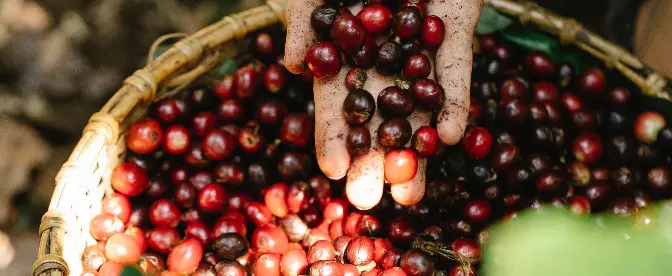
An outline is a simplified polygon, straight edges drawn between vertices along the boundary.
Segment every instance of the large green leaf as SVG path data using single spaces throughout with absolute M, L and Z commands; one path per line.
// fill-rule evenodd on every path
M 501 34 L 504 39 L 515 45 L 528 50 L 544 52 L 556 61 L 562 60 L 563 53 L 558 45 L 558 41 L 554 38 L 540 32 L 526 31 L 502 31 Z
M 478 34 L 488 34 L 503 30 L 512 24 L 512 20 L 504 15 L 489 7 L 483 7 L 481 15 L 478 24 L 475 31 Z
M 124 265 L 124 266 L 120 274 L 120 276 L 145 276 L 145 274 L 142 270 L 141 268 L 136 265 Z

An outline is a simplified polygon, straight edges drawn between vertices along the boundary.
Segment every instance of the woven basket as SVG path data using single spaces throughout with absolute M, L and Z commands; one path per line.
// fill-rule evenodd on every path
M 161 98 L 172 96 L 200 76 L 210 71 L 224 59 L 243 54 L 232 46 L 233 42 L 242 39 L 249 33 L 284 21 L 285 0 L 272 0 L 265 5 L 226 17 L 220 21 L 190 36 L 183 38 L 157 58 L 125 80 L 123 85 L 99 112 L 92 115 L 74 151 L 55 178 L 56 185 L 48 210 L 44 215 L 40 227 L 40 241 L 38 258 L 33 267 L 33 274 L 39 276 L 78 275 L 82 272 L 81 255 L 85 247 L 95 243 L 89 232 L 89 224 L 93 216 L 98 214 L 103 196 L 112 191 L 110 187 L 110 174 L 123 158 L 125 147 L 123 136 L 125 128 L 136 119 L 144 115 L 147 105 Z M 648 67 L 628 52 L 585 29 L 574 20 L 555 15 L 531 3 L 508 0 L 485 0 L 486 4 L 502 13 L 517 19 L 522 23 L 532 23 L 558 37 L 563 44 L 574 44 L 588 53 L 605 62 L 607 66 L 616 69 L 641 89 L 642 93 L 670 101 L 672 88 L 668 79 Z

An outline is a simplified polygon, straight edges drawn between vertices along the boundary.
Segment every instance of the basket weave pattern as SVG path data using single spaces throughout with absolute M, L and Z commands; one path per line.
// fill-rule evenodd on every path
M 33 275 L 46 276 L 78 275 L 82 273 L 81 255 L 85 247 L 95 243 L 89 232 L 90 220 L 99 212 L 103 195 L 111 192 L 110 181 L 111 172 L 124 157 L 125 147 L 124 131 L 129 124 L 143 115 L 148 104 L 158 99 L 171 96 L 177 89 L 168 90 L 167 87 L 179 87 L 212 69 L 218 62 L 236 53 L 232 52 L 223 54 L 228 42 L 242 39 L 249 33 L 284 21 L 284 11 L 288 0 L 272 0 L 265 5 L 226 17 L 220 21 L 178 42 L 159 57 L 126 79 L 123 85 L 98 113 L 91 117 L 75 149 L 56 177 L 56 186 L 47 212 L 43 216 L 40 228 L 40 246 L 37 260 L 33 268 Z M 563 43 L 572 43 L 616 69 L 640 87 L 643 93 L 668 100 L 672 98 L 670 81 L 661 74 L 650 69 L 625 50 L 608 42 L 587 30 L 574 20 L 555 15 L 531 3 L 508 0 L 484 0 L 487 5 L 524 23 L 532 23 L 549 32 L 558 36 Z

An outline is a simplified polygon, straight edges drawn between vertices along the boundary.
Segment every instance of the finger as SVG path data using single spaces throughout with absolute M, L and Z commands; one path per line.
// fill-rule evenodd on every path
M 285 52 L 284 62 L 287 69 L 294 74 L 298 74 L 304 71 L 305 67 L 305 56 L 308 50 L 316 41 L 316 35 L 310 23 L 312 11 L 318 6 L 322 4 L 323 0 L 289 0 L 286 14 L 287 26 Z
M 444 41 L 437 51 L 436 59 L 437 75 L 438 82 L 445 88 L 446 99 L 442 108 L 438 115 L 437 130 L 441 139 L 445 144 L 454 145 L 462 138 L 466 127 L 469 110 L 469 89 L 471 78 L 473 32 L 479 18 L 483 0 L 447 0 L 445 1 L 432 1 L 429 7 L 430 14 L 440 17 L 444 22 L 446 29 L 446 36 Z
M 314 87 L 315 117 L 316 118 L 315 141 L 318 165 L 327 177 L 334 179 L 341 179 L 346 175 L 350 162 L 350 157 L 346 148 L 345 139 L 347 136 L 349 128 L 342 115 L 342 107 L 344 100 L 348 93 L 343 80 L 348 71 L 344 69 L 337 75 L 314 80 Z
M 385 149 L 379 145 L 377 138 L 377 133 L 378 127 L 383 120 L 378 111 L 376 113 L 368 124 L 371 134 L 372 144 L 371 148 L 366 154 L 356 157 L 350 167 L 347 177 L 346 190 L 346 194 L 350 202 L 357 208 L 361 210 L 367 210 L 372 208 L 378 204 L 382 197 L 384 184 L 384 163 Z M 368 70 L 368 79 L 363 88 L 372 94 L 375 100 L 382 89 L 395 84 L 391 78 L 382 76 L 374 70 Z
M 407 183 L 395 184 L 391 184 L 391 194 L 395 202 L 405 206 L 409 206 L 418 203 L 423 198 L 425 191 L 426 177 L 425 173 L 426 167 L 426 158 L 419 158 L 417 171 L 413 179 Z M 408 119 L 411 124 L 414 133 L 419 128 L 430 124 L 432 112 L 417 109 Z M 435 79 L 435 67 L 432 63 L 432 70 L 430 74 L 430 79 Z M 432 60 L 434 60 L 434 56 L 430 53 L 426 51 L 422 51 Z

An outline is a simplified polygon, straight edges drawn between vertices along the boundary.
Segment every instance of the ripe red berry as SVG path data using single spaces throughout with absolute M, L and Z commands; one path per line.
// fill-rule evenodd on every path
M 404 149 L 400 150 L 391 150 L 386 154 L 384 168 L 386 181 L 392 184 L 398 184 L 405 183 L 413 179 L 413 178 L 417 172 L 418 160 L 415 152 L 410 149 Z
M 157 103 L 154 108 L 154 116 L 160 123 L 165 124 L 171 124 L 180 117 L 181 113 L 180 103 L 176 99 L 170 98 L 165 98 Z
M 421 53 L 417 53 L 412 55 L 407 59 L 402 71 L 402 74 L 407 78 L 411 79 L 422 78 L 426 78 L 430 75 L 431 71 L 431 66 L 429 58 L 425 54 Z
M 264 143 L 264 139 L 258 132 L 258 130 L 248 128 L 244 128 L 240 130 L 237 139 L 240 147 L 245 153 L 253 154 L 259 151 Z
M 285 253 L 288 249 L 289 243 L 287 236 L 284 231 L 280 228 L 274 225 L 270 224 L 266 224 L 257 228 L 253 233 L 251 239 L 251 246 L 259 252 L 265 252 L 281 254 Z
M 583 109 L 583 104 L 581 99 L 576 95 L 572 93 L 565 93 L 560 96 L 560 101 L 563 106 L 568 112 L 572 113 Z
M 260 122 L 264 124 L 275 125 L 279 123 L 285 117 L 287 113 L 287 109 L 284 103 L 280 101 L 274 100 L 270 100 L 263 103 L 258 107 L 257 112 L 257 118 Z
M 240 99 L 249 99 L 254 96 L 259 85 L 259 74 L 253 68 L 249 67 L 244 67 L 237 70 L 234 77 L 235 84 L 236 90 L 235 88 L 236 96 Z
M 287 73 L 284 67 L 277 64 L 271 64 L 265 69 L 263 77 L 263 83 L 265 87 L 269 92 L 273 93 L 277 93 L 284 87 L 287 80 Z
M 489 153 L 491 149 L 492 143 L 492 136 L 488 130 L 479 126 L 468 131 L 463 140 L 463 145 L 466 153 L 473 159 L 482 159 L 486 157 Z
M 480 261 L 481 255 L 481 251 L 479 245 L 475 241 L 463 238 L 455 239 L 451 244 L 451 248 L 457 253 L 465 257 L 469 258 L 472 262 L 477 263 Z
M 549 56 L 544 53 L 535 51 L 527 54 L 525 61 L 525 67 L 528 72 L 533 76 L 540 79 L 548 79 L 552 77 L 555 73 L 555 65 Z
M 235 99 L 229 99 L 222 101 L 218 108 L 218 115 L 219 119 L 225 122 L 232 122 L 241 121 L 243 114 L 243 104 L 239 100 Z
M 101 212 L 107 214 L 112 215 L 118 218 L 124 223 L 128 223 L 131 213 L 131 204 L 129 198 L 119 193 L 114 193 L 104 198 L 101 205 Z
M 389 119 L 397 117 L 407 117 L 412 114 L 414 107 L 414 102 L 411 94 L 395 86 L 391 86 L 382 90 L 378 95 L 377 105 L 379 113 L 385 118 Z
M 234 136 L 223 130 L 219 129 L 214 129 L 207 134 L 204 138 L 202 144 L 203 152 L 208 159 L 219 161 L 224 160 L 230 156 L 233 152 L 236 144 Z
M 308 116 L 304 114 L 290 114 L 284 118 L 280 133 L 280 137 L 283 142 L 300 147 L 306 146 L 312 136 L 313 132 L 313 124 L 312 119 Z
M 440 141 L 436 129 L 430 126 L 422 126 L 414 133 L 411 144 L 413 148 L 420 156 L 425 157 L 429 157 L 435 154 L 438 149 L 441 142 Z
M 597 68 L 589 68 L 580 74 L 577 81 L 579 92 L 586 96 L 592 97 L 596 96 L 600 94 L 604 91 L 606 84 L 606 80 L 604 74 L 601 69 Z
M 473 222 L 479 223 L 487 221 L 490 217 L 492 213 L 492 208 L 489 202 L 484 200 L 472 200 L 467 203 L 464 209 L 464 214 L 466 218 Z
M 195 136 L 201 137 L 205 135 L 213 129 L 214 129 L 217 123 L 217 118 L 215 114 L 211 112 L 200 112 L 192 118 L 192 123 Z
M 371 146 L 371 135 L 368 126 L 354 126 L 356 127 L 351 127 L 346 138 L 346 147 L 351 156 L 358 156 L 368 152 Z
M 585 197 L 581 196 L 573 196 L 575 197 L 570 197 L 568 200 L 568 204 L 570 209 L 574 214 L 579 215 L 585 215 L 590 214 L 591 211 L 590 204 L 589 200 Z
M 424 109 L 431 110 L 437 110 L 442 107 L 445 97 L 445 93 L 443 87 L 437 82 L 433 80 L 426 78 L 422 78 L 414 81 L 411 85 L 410 90 L 415 100 L 419 107 Z
M 346 249 L 347 260 L 351 263 L 357 266 L 365 265 L 372 261 L 374 256 L 374 251 L 375 247 L 372 239 L 368 237 L 357 237 L 350 241 Z
M 201 210 L 212 213 L 217 213 L 222 212 L 225 208 L 228 201 L 228 194 L 225 188 L 219 184 L 213 183 L 207 185 L 202 189 L 200 191 L 198 197 L 198 206 Z
M 136 196 L 144 192 L 148 185 L 148 176 L 145 170 L 134 163 L 126 162 L 114 169 L 111 179 L 111 186 L 119 193 L 129 196 Z
M 410 249 L 404 253 L 401 257 L 399 266 L 408 274 L 413 275 L 432 275 L 435 270 L 435 262 L 432 258 L 428 256 L 418 249 Z
M 369 37 L 361 48 L 356 52 L 354 54 L 348 55 L 347 59 L 349 64 L 353 67 L 358 67 L 364 69 L 369 69 L 373 67 L 375 59 L 377 55 L 377 45 L 373 39 Z
M 283 276 L 287 276 L 302 275 L 306 273 L 310 265 L 309 264 L 306 257 L 306 253 L 301 249 L 292 249 L 283 254 L 281 261 L 281 265 L 280 263 L 282 274 Z
M 163 140 L 163 148 L 167 153 L 175 155 L 180 155 L 184 153 L 189 149 L 190 143 L 190 137 L 189 133 L 187 129 L 181 125 L 173 125 L 166 129 L 165 133 L 165 137 Z
M 350 70 L 346 76 L 345 80 L 345 84 L 346 88 L 350 91 L 355 91 L 363 89 L 363 87 L 368 77 L 367 76 L 366 70 L 358 67 L 355 67 L 351 69 Z
M 360 11 L 357 15 L 366 29 L 369 35 L 373 35 L 385 32 L 389 29 L 391 24 L 392 18 L 392 13 L 389 8 L 383 5 L 374 4 L 366 7 Z
M 168 254 L 177 243 L 179 242 L 180 236 L 179 232 L 175 229 L 171 227 L 158 227 L 147 232 L 147 245 L 149 249 L 158 253 L 163 254 Z
M 433 15 L 425 18 L 423 22 L 421 34 L 421 38 L 423 45 L 427 48 L 431 49 L 435 49 L 439 47 L 442 43 L 444 39 L 445 35 L 445 26 L 443 22 L 439 17 Z
M 631 91 L 626 88 L 620 87 L 616 87 L 609 92 L 608 97 L 608 98 L 612 105 L 617 106 L 626 106 L 630 103 L 631 99 Z
M 131 125 L 128 131 L 127 138 L 127 146 L 132 151 L 139 154 L 147 154 L 157 149 L 160 145 L 163 137 L 161 126 L 154 120 L 150 118 L 144 118 Z
M 633 131 L 635 136 L 639 141 L 647 144 L 651 144 L 655 143 L 659 133 L 666 125 L 666 121 L 664 117 L 659 113 L 654 111 L 647 111 L 640 114 L 635 121 Z
M 213 89 L 216 96 L 222 100 L 229 99 L 233 96 L 235 88 L 234 76 L 232 75 L 227 75 L 221 80 L 214 83 Z
M 230 233 L 237 233 L 244 236 L 247 234 L 247 229 L 245 225 L 245 220 L 237 219 L 225 216 L 225 214 L 218 218 L 215 222 L 212 228 L 211 234 L 211 238 L 215 239 L 223 234 Z
M 402 47 L 396 43 L 392 41 L 386 41 L 381 44 L 378 48 L 378 50 L 375 56 L 376 66 L 377 72 L 385 76 L 390 76 L 395 74 L 399 72 L 402 68 L 404 55 Z
M 287 184 L 279 182 L 275 184 L 267 189 L 264 195 L 264 202 L 266 206 L 271 212 L 275 216 L 281 218 L 287 215 L 288 211 L 287 205 L 285 200 L 288 187 Z
M 534 97 L 535 101 L 543 103 L 546 102 L 550 102 L 554 103 L 558 101 L 559 97 L 557 87 L 549 82 L 539 82 L 534 85 Z
M 179 274 L 189 274 L 194 272 L 198 267 L 203 256 L 203 247 L 199 241 L 193 238 L 187 238 L 181 242 L 171 251 L 166 260 L 168 271 Z
M 249 202 L 245 208 L 244 212 L 247 218 L 254 224 L 258 226 L 266 224 L 272 223 L 274 218 L 272 214 L 265 205 L 257 202 Z
M 392 25 L 392 29 L 395 35 L 402 39 L 407 39 L 411 38 L 416 37 L 421 33 L 423 24 L 422 15 L 419 9 L 411 6 L 403 7 L 395 14 Z
M 343 52 L 348 53 L 353 53 L 360 49 L 363 46 L 367 39 L 367 31 L 365 26 L 359 18 L 350 14 L 345 14 L 338 17 L 333 23 L 331 30 L 331 37 L 333 40 L 336 47 Z
M 244 178 L 244 174 L 238 166 L 234 164 L 230 163 L 223 163 L 214 168 L 214 175 L 218 183 L 236 186 L 242 184 Z M 209 183 L 213 181 L 207 182 Z
M 381 146 L 388 148 L 396 148 L 401 147 L 407 143 L 411 139 L 412 133 L 411 126 L 407 119 L 401 118 L 396 118 L 394 119 L 386 120 L 379 125 L 377 138 Z
M 151 223 L 156 227 L 175 227 L 179 224 L 181 216 L 181 212 L 177 204 L 172 201 L 168 199 L 161 199 L 153 203 L 149 209 L 149 218 Z
M 341 55 L 340 53 L 333 44 L 326 42 L 320 42 L 310 47 L 307 52 L 306 57 L 306 62 L 313 75 L 317 78 L 327 77 L 335 75 L 341 70 Z
M 501 85 L 499 90 L 501 102 L 507 102 L 511 100 L 516 99 L 526 101 L 528 93 L 527 90 L 527 86 L 518 78 L 510 78 L 503 81 Z M 481 88 L 490 88 L 486 85 L 482 85 Z
M 573 153 L 577 160 L 579 160 L 587 164 L 593 164 L 597 162 L 600 158 L 603 150 L 602 143 L 600 136 L 594 132 L 588 131 L 582 133 L 574 140 L 572 148 Z
M 196 221 L 186 225 L 185 233 L 185 237 L 193 238 L 199 241 L 203 246 L 208 246 L 211 240 L 211 231 L 210 227 L 206 224 L 200 221 Z
M 99 214 L 92 219 L 90 223 L 90 232 L 93 238 L 100 241 L 104 241 L 113 235 L 119 233 L 123 233 L 125 229 L 124 223 L 118 218 L 112 215 L 108 214 Z
M 140 248 L 138 244 L 133 237 L 125 234 L 118 233 L 111 236 L 107 241 L 105 248 L 105 255 L 108 261 L 112 261 L 117 262 L 124 264 L 132 264 L 137 262 L 140 258 L 141 252 Z
M 188 183 L 184 182 L 180 184 L 175 188 L 175 200 L 177 204 L 184 208 L 191 208 L 196 198 L 196 189 Z
M 309 264 L 313 264 L 319 261 L 335 260 L 336 255 L 334 247 L 330 241 L 320 240 L 311 245 L 307 252 L 307 260 Z
M 339 276 L 344 274 L 343 266 L 339 263 L 335 261 L 319 261 L 311 266 L 309 276 Z
M 372 95 L 368 92 L 364 90 L 354 90 L 349 93 L 346 97 L 343 102 L 343 106 L 342 110 L 346 122 L 351 125 L 359 125 L 367 123 L 373 116 L 375 112 L 375 101 Z

